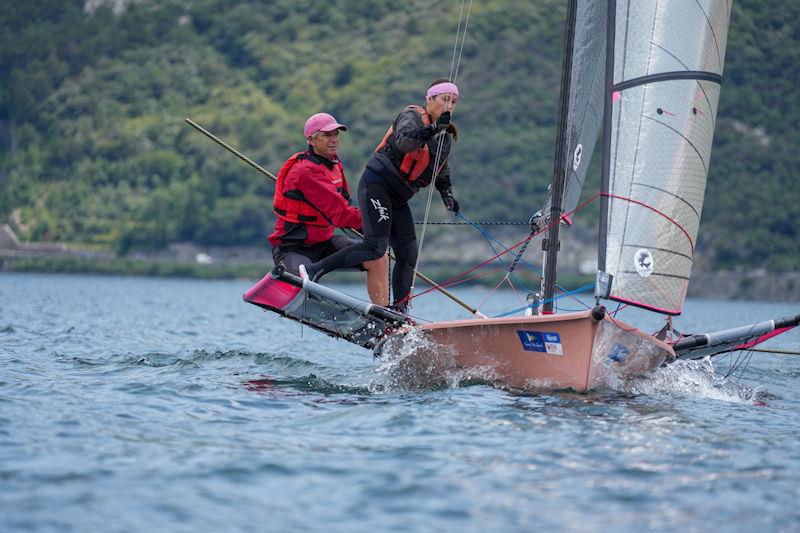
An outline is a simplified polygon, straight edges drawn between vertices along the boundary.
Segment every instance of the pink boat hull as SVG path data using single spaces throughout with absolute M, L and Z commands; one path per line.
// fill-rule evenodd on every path
M 572 389 L 579 392 L 614 387 L 619 381 L 638 376 L 675 358 L 674 352 L 668 344 L 608 316 L 598 320 L 592 316 L 592 311 L 565 314 L 452 321 L 435 323 L 389 337 L 380 350 L 382 355 L 398 356 L 405 365 L 414 366 L 417 373 L 475 371 L 465 376 L 491 381 L 494 385 L 525 390 Z

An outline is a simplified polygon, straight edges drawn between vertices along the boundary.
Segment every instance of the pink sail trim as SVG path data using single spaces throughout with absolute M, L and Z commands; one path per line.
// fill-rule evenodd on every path
M 618 297 L 613 295 L 609 295 L 609 299 L 619 302 L 628 304 L 645 309 L 650 310 L 664 314 L 673 315 L 677 315 L 681 314 L 681 310 L 672 310 L 651 306 L 638 301 L 630 300 Z
M 790 327 L 780 328 L 776 329 L 771 332 L 762 335 L 751 341 L 738 345 L 731 350 L 733 351 L 738 350 L 742 350 L 750 348 L 767 340 L 791 329 L 796 326 L 792 326 Z

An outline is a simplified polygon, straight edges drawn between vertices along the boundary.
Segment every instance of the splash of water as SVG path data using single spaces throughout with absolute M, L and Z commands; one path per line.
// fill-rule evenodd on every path
M 478 367 L 462 368 L 457 363 L 454 348 L 434 342 L 422 331 L 413 329 L 403 334 L 391 337 L 384 345 L 370 385 L 371 391 L 415 391 L 442 388 L 456 388 L 467 385 L 478 384 L 493 384 L 498 378 L 492 367 Z
M 739 383 L 716 372 L 710 356 L 700 360 L 680 360 L 655 370 L 638 378 L 619 382 L 614 389 L 622 392 L 651 395 L 656 394 L 664 394 L 675 397 L 685 397 L 706 398 L 721 401 L 736 403 L 762 403 L 766 393 L 757 387 L 752 387 Z

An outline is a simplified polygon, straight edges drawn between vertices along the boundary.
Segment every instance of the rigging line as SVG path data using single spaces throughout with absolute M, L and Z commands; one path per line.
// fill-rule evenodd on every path
M 511 287 L 512 291 L 517 298 L 520 304 L 524 303 L 516 288 L 510 279 L 506 276 L 506 280 L 507 280 L 510 287 Z
M 481 227 L 482 223 L 472 221 L 462 214 L 460 212 L 457 216 L 463 219 L 468 224 L 476 228 L 484 238 L 492 250 L 493 253 L 497 254 L 496 249 L 492 246 L 491 241 L 506 249 L 501 255 L 508 251 L 512 248 L 507 249 L 505 244 L 495 238 Z M 518 246 L 523 243 L 525 247 L 529 241 L 531 238 L 541 234 L 545 230 L 543 229 L 538 231 L 533 235 L 518 243 L 514 247 Z M 542 272 L 523 259 L 522 262 L 532 271 L 542 277 Z M 499 257 L 500 263 L 505 264 Z M 530 221 L 526 225 L 530 226 Z M 562 290 L 564 288 L 559 286 Z
M 516 267 L 526 250 L 531 240 L 535 234 L 535 230 L 532 230 L 529 236 L 526 241 L 520 249 L 510 265 L 508 267 L 505 276 L 509 284 L 513 287 L 512 280 L 511 278 Z M 521 286 L 529 293 L 533 292 L 529 289 L 520 281 Z
M 481 226 L 530 226 L 530 221 L 489 221 L 469 222 L 447 221 L 428 221 L 427 225 L 451 225 L 474 226 L 476 225 Z M 421 222 L 415 222 L 415 225 L 421 225 Z
M 431 181 L 427 201 L 420 239 L 417 252 L 417 256 L 414 269 L 414 276 L 412 276 L 412 284 L 408 295 L 406 295 L 406 301 L 410 301 L 413 296 L 416 274 L 418 270 L 421 259 L 428 218 L 432 201 L 433 190 L 435 187 L 437 178 L 442 169 L 440 165 L 443 142 L 447 132 L 441 132 L 438 139 L 436 154 L 432 171 Z M 451 62 L 450 81 L 455 83 L 460 65 L 460 55 L 456 64 L 456 51 L 458 48 L 459 36 L 465 0 L 462 0 L 461 10 L 459 16 L 454 48 L 453 55 Z M 470 0 L 464 25 L 461 47 L 463 49 L 472 1 Z
M 466 275 L 479 269 L 487 265 L 496 259 L 522 245 L 528 238 L 521 240 L 514 244 L 507 247 L 502 243 L 493 238 L 493 240 L 506 248 L 502 252 L 498 253 L 481 263 L 432 287 L 414 296 L 410 296 L 409 300 L 414 297 L 421 296 L 436 289 L 436 286 L 444 288 L 450 286 L 460 283 Z M 584 208 L 597 199 L 605 195 L 609 196 L 608 193 L 602 193 L 598 192 L 567 213 L 563 213 L 561 218 L 569 217 Z M 549 228 L 549 224 L 535 233 L 537 237 Z M 571 296 L 571 293 L 560 286 L 556 286 L 563 291 L 565 296 Z M 577 301 L 586 307 L 585 303 L 573 297 Z M 528 263 L 524 261 L 531 269 L 535 271 Z M 461 214 L 461 218 L 467 219 Z M 623 197 L 622 199 L 628 200 Z
M 754 348 L 749 348 L 749 351 L 754 352 L 771 353 L 785 355 L 793 355 L 800 356 L 800 351 L 784 349 Z
M 752 356 L 752 352 L 748 351 L 740 351 L 734 361 L 731 357 L 731 363 L 729 369 L 726 373 L 724 377 L 727 378 L 744 365 L 745 370 L 749 362 L 749 361 Z M 756 325 L 754 323 L 748 332 L 749 337 Z M 740 373 L 739 380 L 741 377 Z M 742 373 L 745 371 L 743 369 Z
M 454 42 L 454 46 L 449 74 L 449 80 L 453 82 L 453 74 L 455 67 L 459 37 L 461 32 L 461 25 L 463 18 L 463 14 L 464 10 L 465 0 L 462 0 L 459 15 L 459 19 L 456 34 L 456 38 Z
M 446 286 L 449 284 L 454 284 L 468 274 L 477 270 L 490 263 L 496 259 L 500 256 L 521 245 L 525 241 L 520 241 L 504 251 L 473 267 L 462 273 L 452 277 L 439 284 L 441 286 Z M 431 288 L 417 295 L 418 296 L 430 292 Z
M 511 275 L 517 262 L 524 252 L 530 241 L 534 236 L 534 232 L 531 234 L 523 245 L 515 260 L 513 261 L 511 266 L 507 266 L 505 261 L 500 257 L 498 257 L 498 261 L 502 264 L 506 272 L 506 278 Z M 492 244 L 492 240 L 501 246 L 506 247 L 501 242 L 494 239 L 490 239 L 488 233 L 474 223 L 471 224 L 476 227 L 486 241 L 491 251 L 496 254 L 498 253 L 496 249 Z M 521 286 L 528 292 L 533 292 L 520 280 L 518 280 Z M 460 213 L 456 215 L 468 222 L 471 222 L 465 216 Z M 525 262 L 529 267 L 541 277 L 541 272 L 540 272 L 529 265 Z
M 724 375 L 725 379 L 742 369 L 736 380 L 738 384 L 739 383 L 752 357 L 752 352 L 748 350 L 747 352 L 740 353 L 735 360 L 731 362 L 729 369 Z
M 483 306 L 500 287 L 507 278 L 503 277 L 486 296 L 483 301 L 481 301 L 477 307 L 479 309 Z
M 749 350 L 747 358 L 737 379 L 737 383 L 741 382 L 741 380 L 744 374 L 747 370 L 751 361 L 752 361 L 753 353 L 754 352 L 750 351 Z
M 453 287 L 462 284 L 471 282 L 479 279 L 480 278 L 485 277 L 494 273 L 493 271 L 487 270 L 469 277 L 463 278 L 452 282 L 447 284 L 446 287 Z M 412 297 L 415 298 L 419 297 L 432 291 L 432 289 L 428 289 Z M 470 310 L 472 313 L 473 311 L 471 308 Z
M 470 15 L 471 12 L 472 0 L 471 0 L 467 9 L 467 13 L 461 37 L 461 43 L 458 54 L 458 60 L 456 64 L 455 70 L 453 71 L 451 66 L 451 82 L 456 83 L 464 46 L 465 42 Z M 462 11 L 463 9 L 463 0 L 462 1 Z
M 462 276 L 491 262 L 492 260 L 497 259 L 503 264 L 505 264 L 503 260 L 498 258 L 524 243 L 526 247 L 530 239 L 546 231 L 549 227 L 549 225 L 541 229 L 533 235 L 524 240 L 519 242 L 511 247 L 506 248 L 504 244 L 493 237 L 490 239 L 506 249 L 502 252 L 496 253 L 490 242 L 489 245 L 495 255 L 492 259 L 479 265 L 472 269 L 468 270 L 460 275 Z M 562 218 L 571 216 L 585 207 L 596 199 L 601 196 L 601 193 L 597 193 L 571 211 L 562 215 Z M 474 222 L 470 221 L 467 217 L 462 214 L 458 214 L 458 216 L 474 226 L 484 237 L 487 241 L 490 241 L 489 233 L 485 231 Z M 535 268 L 529 263 L 523 259 L 522 262 L 541 277 L 542 272 Z M 556 288 L 563 292 L 566 296 L 570 296 L 570 292 L 560 285 L 556 284 Z M 577 302 L 586 307 L 589 308 L 585 303 L 573 297 Z M 459 277 L 456 277 L 444 282 L 444 286 L 448 286 L 448 282 Z M 531 292 L 522 282 L 521 285 Z M 555 299 L 551 299 L 547 301 L 555 301 Z
M 741 370 L 737 379 L 737 383 L 740 382 L 743 375 L 746 371 L 752 359 L 753 355 L 752 351 L 748 351 L 743 359 L 741 364 L 738 366 Z
M 432 171 L 432 178 L 429 188 L 425 212 L 423 221 L 421 234 L 418 247 L 416 260 L 414 268 L 414 275 L 418 271 L 426 232 L 427 222 L 429 215 L 433 191 L 435 187 L 435 180 L 438 173 L 436 172 L 441 149 L 442 139 L 440 138 L 434 168 Z M 405 298 L 409 303 L 413 297 L 416 276 L 412 276 L 412 284 L 408 294 Z
M 579 288 L 572 291 L 567 292 L 546 300 L 544 300 L 540 303 L 550 302 L 554 302 L 558 300 L 563 298 L 570 297 L 574 298 L 574 295 L 583 292 L 585 292 L 594 288 L 594 283 L 592 283 Z M 526 304 L 526 305 L 494 316 L 494 318 L 499 318 L 511 315 L 525 310 L 531 306 Z M 587 308 L 591 308 L 588 305 Z

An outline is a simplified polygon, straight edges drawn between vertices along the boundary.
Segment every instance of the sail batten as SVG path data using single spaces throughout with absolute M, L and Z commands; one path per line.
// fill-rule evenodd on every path
M 699 209 L 695 207 L 692 203 L 687 200 L 686 198 L 679 196 L 671 191 L 665 189 L 648 183 L 637 182 L 633 182 L 634 185 L 654 190 L 659 192 L 670 196 L 674 198 L 680 202 L 685 205 L 693 211 L 697 217 L 698 223 L 701 215 Z
M 613 91 L 620 91 L 641 85 L 663 81 L 667 81 L 679 79 L 704 80 L 719 83 L 721 84 L 722 79 L 721 75 L 712 72 L 684 70 L 680 71 L 664 72 L 656 74 L 652 74 L 631 79 L 618 83 L 613 86 Z

